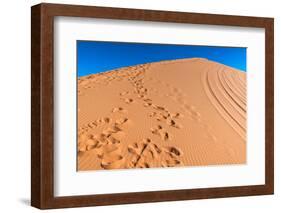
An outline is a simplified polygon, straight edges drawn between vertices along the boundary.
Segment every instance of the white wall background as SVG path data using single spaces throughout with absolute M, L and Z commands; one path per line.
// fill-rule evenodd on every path
M 12 1 L 1 1 L 0 17 L 1 26 L 0 41 L 0 55 L 1 53 L 0 70 L 1 74 L 0 81 L 1 102 L 0 103 L 0 131 L 1 135 L 0 139 L 1 143 L 0 152 L 0 212 L 37 212 L 39 211 L 29 206 L 30 192 L 30 6 L 41 2 L 36 0 L 10 0 Z M 280 1 L 274 0 L 208 0 L 133 0 L 78 0 L 59 0 L 53 1 L 49 3 L 87 4 L 89 5 L 119 7 L 195 12 L 212 13 L 218 13 L 236 15 L 266 16 L 275 18 L 275 114 L 275 151 L 276 155 L 275 160 L 275 196 L 264 196 L 237 198 L 230 198 L 159 203 L 97 207 L 51 210 L 54 212 L 104 212 L 109 211 L 129 213 L 153 211 L 160 212 L 180 211 L 197 212 L 242 212 L 248 211 L 255 212 L 277 212 L 277 209 L 281 207 L 281 175 L 280 164 L 281 160 L 280 145 L 281 134 L 280 130 L 281 124 L 281 83 L 277 82 L 281 80 L 281 73 L 278 71 L 281 67 L 281 47 L 280 43 L 281 31 L 281 24 Z

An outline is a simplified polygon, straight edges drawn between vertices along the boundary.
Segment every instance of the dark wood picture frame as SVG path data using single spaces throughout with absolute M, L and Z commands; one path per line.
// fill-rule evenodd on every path
M 191 13 L 145 10 L 101 7 L 52 4 L 47 4 L 43 3 L 32 7 L 31 12 L 31 49 L 32 53 L 31 58 L 31 93 L 32 97 L 31 108 L 31 130 L 31 205 L 40 209 L 74 207 L 137 203 L 183 200 L 243 196 L 273 194 L 274 190 L 274 20 L 270 18 L 237 16 Z M 266 96 L 265 107 L 265 178 L 265 184 L 263 185 L 194 189 L 188 189 L 161 191 L 109 194 L 57 197 L 54 196 L 54 162 L 53 158 L 54 140 L 54 128 L 53 124 L 54 116 L 54 86 L 53 51 L 54 37 L 53 33 L 54 17 L 63 16 L 131 20 L 182 23 L 235 26 L 265 28 L 265 92 Z

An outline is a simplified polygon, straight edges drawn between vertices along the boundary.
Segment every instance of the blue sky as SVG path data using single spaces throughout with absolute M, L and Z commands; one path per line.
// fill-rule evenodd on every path
M 197 57 L 204 58 L 230 66 L 243 71 L 246 71 L 246 48 L 242 47 L 229 47 L 207 46 L 183 45 L 161 44 L 137 43 L 115 42 L 87 41 L 77 41 L 77 69 L 78 77 L 102 72 L 123 67 L 158 61 Z

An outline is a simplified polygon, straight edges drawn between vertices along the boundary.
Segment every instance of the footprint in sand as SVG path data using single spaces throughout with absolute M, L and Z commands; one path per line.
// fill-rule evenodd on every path
M 127 165 L 127 168 L 149 168 L 157 166 L 167 167 L 171 167 L 175 166 L 182 165 L 180 158 L 183 154 L 182 151 L 175 147 L 161 147 L 152 142 L 150 139 L 146 139 L 142 142 L 133 144 L 128 146 L 128 153 L 130 154 L 131 158 L 131 159 Z
M 149 107 L 152 106 L 152 100 L 148 98 L 144 97 L 145 98 L 142 98 L 144 102 L 143 106 L 145 107 Z
M 183 164 L 181 160 L 179 159 L 183 154 L 183 153 L 179 148 L 173 147 L 166 147 L 163 152 L 166 156 L 163 158 L 166 159 L 162 162 L 162 166 L 165 167 L 169 167 L 182 166 Z
M 151 141 L 151 140 L 147 138 L 148 139 L 144 139 L 143 142 L 139 143 L 135 143 L 131 145 L 128 146 L 128 153 L 132 155 L 131 159 L 128 164 L 127 167 L 132 168 L 142 168 L 142 164 L 145 163 L 146 165 L 145 167 L 149 168 L 150 166 L 148 162 L 142 162 L 146 152 L 148 151 Z
M 131 98 L 128 98 L 124 99 L 124 100 L 126 104 L 130 104 L 134 102 L 135 101 Z
M 84 134 L 80 135 L 79 139 L 78 148 L 78 156 L 80 156 L 84 153 L 88 151 L 94 151 L 100 160 L 100 164 L 101 168 L 106 169 L 115 169 L 124 167 L 124 158 L 121 154 L 121 150 L 120 145 L 122 138 L 126 137 L 126 133 L 122 130 L 125 124 L 129 123 L 129 119 L 124 117 L 116 120 L 114 123 L 110 121 L 111 125 L 101 131 L 101 133 L 93 134 Z M 109 120 L 106 118 L 102 118 L 97 120 L 109 123 Z
M 122 129 L 116 125 L 113 125 L 113 126 L 106 129 L 102 131 L 102 134 L 109 136 L 112 134 L 116 133 L 120 131 L 122 131 Z
M 177 118 L 182 118 L 185 116 L 183 114 L 176 112 L 178 113 L 171 113 L 171 117 L 174 118 L 179 119 Z
M 95 139 L 88 135 L 84 134 L 83 134 L 79 136 L 78 149 L 78 154 L 81 154 L 82 153 L 98 147 L 100 147 L 99 141 Z
M 82 126 L 78 129 L 78 135 L 80 135 L 92 130 L 93 129 L 102 125 L 109 124 L 112 120 L 108 117 L 102 117 L 104 118 L 100 118 L 94 121 L 88 123 Z
M 121 154 L 121 151 L 119 146 L 115 144 L 108 144 L 104 146 L 103 146 L 98 155 L 98 156 L 101 160 L 101 167 L 105 169 L 117 169 L 122 167 L 124 163 L 124 158 Z
M 89 147 L 87 151 L 94 151 L 94 152 L 100 160 L 100 164 L 101 168 L 106 169 L 114 169 L 121 168 L 123 165 L 123 156 L 120 154 L 121 152 L 119 145 L 119 144 L 106 143 L 102 143 L 102 144 L 98 146 L 92 145 L 88 145 L 88 147 Z
M 137 93 L 139 92 L 135 92 L 138 94 L 137 97 L 140 99 L 146 99 L 147 98 L 146 95 L 142 94 L 139 94 Z
M 172 154 L 175 158 L 177 156 L 181 156 L 183 154 L 181 150 L 179 148 L 173 147 L 166 147 L 165 150 L 166 152 Z
M 165 109 L 167 108 L 153 104 L 152 107 L 157 110 L 164 111 L 168 112 L 169 111 Z
M 144 107 L 148 107 L 152 105 L 153 104 L 149 102 L 145 102 L 143 105 Z
M 112 110 L 113 113 L 119 112 L 122 113 L 126 113 L 127 112 L 124 108 L 120 107 L 114 107 Z
M 120 96 L 124 96 L 129 94 L 129 91 L 124 91 L 120 93 Z
M 143 93 L 147 93 L 148 90 L 146 88 L 142 87 L 141 86 L 139 90 L 141 94 L 142 93 L 143 95 Z
M 126 136 L 125 132 L 122 130 L 128 128 L 130 125 L 130 120 L 128 118 L 124 117 L 124 118 L 117 119 L 111 126 L 107 128 L 102 131 L 101 135 L 105 135 L 109 142 L 113 143 L 119 141 Z
M 118 169 L 123 167 L 124 161 L 124 157 L 122 155 L 116 154 L 107 154 L 109 155 L 104 155 L 107 157 L 103 157 L 101 163 L 101 167 L 105 169 Z
M 183 164 L 180 160 L 174 159 L 169 159 L 167 160 L 161 164 L 163 168 L 164 167 L 171 167 L 182 166 Z
M 161 139 L 165 141 L 170 140 L 171 140 L 171 134 L 164 130 L 162 126 L 160 125 L 159 125 L 155 128 L 151 128 L 151 132 L 156 135 L 159 135 Z
M 122 124 L 123 124 L 129 121 L 129 119 L 124 117 L 125 118 L 121 118 L 115 121 L 115 123 L 119 125 Z
M 150 117 L 154 117 L 157 121 L 162 121 L 166 120 L 169 116 L 168 113 L 162 112 L 154 112 L 156 111 L 152 112 L 149 114 Z
M 116 125 L 123 129 L 127 129 L 130 128 L 132 124 L 133 124 L 131 120 L 125 117 L 121 118 L 120 118 L 115 121 L 115 125 Z
M 100 160 L 101 158 L 101 164 L 100 164 L 102 168 L 107 169 L 122 168 L 124 160 L 120 153 L 120 145 L 121 141 L 126 135 L 122 128 L 128 126 L 130 122 L 129 118 L 124 117 L 119 119 L 113 122 L 109 117 L 105 117 L 98 119 L 90 124 L 95 123 L 95 127 L 102 124 L 107 124 L 100 133 L 90 133 L 84 132 L 79 135 L 78 140 L 78 156 L 80 156 L 84 153 L 88 151 L 94 151 L 97 155 Z
M 183 126 L 179 124 L 174 120 L 170 118 L 168 118 L 166 122 L 169 126 L 179 129 L 183 128 L 181 127 Z
M 105 117 L 100 119 L 102 123 L 110 123 L 111 121 L 112 120 L 108 117 Z
M 162 96 L 170 98 L 174 101 L 178 102 L 180 104 L 184 104 L 186 98 L 186 94 L 179 88 L 173 86 L 168 83 L 163 82 L 162 84 L 164 84 L 167 89 L 168 87 L 168 89 L 167 93 Z
M 213 132 L 211 126 L 207 125 L 209 124 L 201 123 L 201 127 L 203 128 L 206 135 L 205 138 L 209 140 L 209 141 L 213 141 L 213 142 L 217 141 L 217 137 L 211 132 Z
M 162 108 L 161 109 L 163 110 L 151 112 L 149 115 L 150 117 L 154 117 L 157 121 L 163 122 L 162 121 L 166 122 L 169 126 L 179 129 L 183 128 L 181 124 L 180 124 L 175 120 L 184 117 L 181 113 L 169 113 L 169 111 Z M 158 107 L 157 107 L 158 109 L 160 108 Z
M 200 122 L 201 120 L 201 114 L 197 111 L 195 106 L 190 105 L 186 104 L 184 104 L 184 110 L 188 113 L 192 120 L 194 120 Z

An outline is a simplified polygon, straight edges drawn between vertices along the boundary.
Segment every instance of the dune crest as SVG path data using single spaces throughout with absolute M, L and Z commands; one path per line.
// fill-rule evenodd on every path
M 78 171 L 108 169 L 145 168 L 188 166 L 197 166 L 239 164 L 246 162 L 246 73 L 237 70 L 218 63 L 199 58 L 192 58 L 151 63 L 128 67 L 78 78 Z

